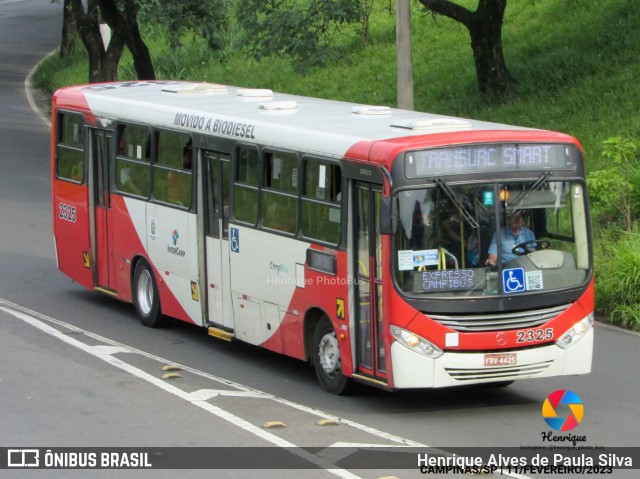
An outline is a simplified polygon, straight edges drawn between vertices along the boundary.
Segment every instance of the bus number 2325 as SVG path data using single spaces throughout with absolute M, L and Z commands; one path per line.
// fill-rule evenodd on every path
M 546 328 L 544 329 L 532 329 L 524 331 L 518 331 L 517 336 L 517 343 L 524 343 L 542 341 L 547 341 L 553 339 L 553 328 Z
M 76 207 L 60 202 L 59 205 L 59 218 L 74 223 L 76 222 Z

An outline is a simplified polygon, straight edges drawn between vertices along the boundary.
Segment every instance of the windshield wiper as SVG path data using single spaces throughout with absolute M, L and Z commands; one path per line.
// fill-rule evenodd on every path
M 434 181 L 438 187 L 442 189 L 442 190 L 451 201 L 458 210 L 473 229 L 479 229 L 479 225 L 475 218 L 471 215 L 464 205 L 457 198 L 454 192 L 449 185 L 440 178 L 436 178 Z
M 542 173 L 542 175 L 533 183 L 529 189 L 521 192 L 512 202 L 516 207 L 520 202 L 525 200 L 529 193 L 537 190 L 544 186 L 547 182 L 550 175 L 551 177 L 551 172 L 547 171 Z

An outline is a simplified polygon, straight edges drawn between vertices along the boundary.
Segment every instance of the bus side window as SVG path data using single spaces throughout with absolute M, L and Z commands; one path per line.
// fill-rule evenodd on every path
M 205 151 L 204 153 L 208 166 L 207 170 L 208 174 L 208 184 L 207 186 L 209 194 L 208 200 L 208 208 L 207 235 L 216 238 L 220 237 L 220 219 L 222 223 L 222 237 L 226 239 L 228 235 L 229 195 L 229 167 L 230 163 L 228 155 L 211 151 Z
M 222 238 L 228 238 L 229 224 L 229 212 L 230 190 L 230 164 L 229 157 L 225 156 L 221 156 L 222 162 L 222 202 Z
M 56 150 L 56 175 L 60 178 L 77 182 L 82 182 L 84 178 L 84 151 L 82 133 L 83 119 L 81 115 L 68 113 L 61 113 L 58 117 L 57 143 Z
M 236 220 L 254 225 L 257 223 L 258 209 L 258 186 L 259 158 L 257 149 L 246 147 L 238 147 L 236 153 L 236 162 L 234 172 L 233 199 L 233 213 Z
M 150 166 L 150 133 L 148 129 L 144 127 L 129 125 L 120 125 L 118 128 L 118 154 L 116 157 L 116 170 L 115 181 L 116 189 L 121 192 L 143 197 L 148 197 L 150 190 L 150 177 L 151 173 Z
M 265 153 L 264 158 L 264 170 L 262 197 L 262 225 L 267 228 L 294 234 L 298 231 L 298 160 L 296 155 L 280 153 Z
M 304 165 L 304 188 L 302 200 L 302 232 L 305 237 L 311 238 L 335 245 L 339 243 L 341 235 L 341 171 L 339 165 L 325 161 L 313 159 L 306 159 Z
M 153 195 L 156 200 L 188 209 L 192 207 L 193 179 L 192 169 L 193 153 L 190 135 L 165 131 L 156 131 L 157 152 L 154 164 L 153 187 Z

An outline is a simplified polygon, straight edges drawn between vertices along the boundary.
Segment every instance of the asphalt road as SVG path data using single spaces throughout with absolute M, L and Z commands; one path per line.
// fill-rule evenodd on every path
M 204 330 L 180 323 L 169 329 L 151 330 L 140 325 L 131 306 L 83 289 L 56 271 L 52 238 L 49 175 L 49 128 L 30 106 L 24 80 L 37 63 L 59 45 L 62 5 L 40 0 L 0 0 L 0 319 L 0 447 L 217 447 L 230 446 L 319 447 L 360 444 L 496 447 L 542 445 L 541 433 L 548 431 L 540 413 L 545 396 L 558 389 L 571 389 L 583 399 L 586 415 L 576 431 L 590 446 L 640 447 L 640 347 L 640 336 L 602 325 L 597 325 L 593 372 L 589 376 L 522 381 L 504 389 L 466 388 L 444 390 L 387 392 L 361 387 L 352 396 L 338 397 L 320 391 L 311 368 L 301 362 L 239 343 L 226 344 L 209 338 Z M 212 472 L 199 470 L 107 471 L 0 470 L 0 477 L 176 477 L 315 477 L 421 477 L 417 470 L 292 469 L 299 461 L 316 461 L 299 448 L 283 462 L 282 469 L 251 470 L 251 457 L 242 468 Z M 636 477 L 637 471 L 617 471 L 612 477 Z M 266 428 L 266 422 L 281 421 L 286 427 Z M 320 418 L 335 421 L 338 425 L 318 426 Z M 162 370 L 167 365 L 179 365 L 176 371 Z M 162 378 L 173 371 L 181 377 Z

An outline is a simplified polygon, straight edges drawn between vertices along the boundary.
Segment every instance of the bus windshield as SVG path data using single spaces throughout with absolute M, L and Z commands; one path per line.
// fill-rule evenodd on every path
M 394 197 L 398 220 L 394 241 L 394 274 L 399 289 L 407 296 L 425 297 L 498 296 L 520 294 L 532 294 L 581 286 L 588 280 L 591 263 L 589 249 L 585 189 L 582 181 L 551 181 L 546 173 L 539 178 L 529 181 L 500 181 L 455 185 L 439 180 L 426 188 L 401 190 Z

